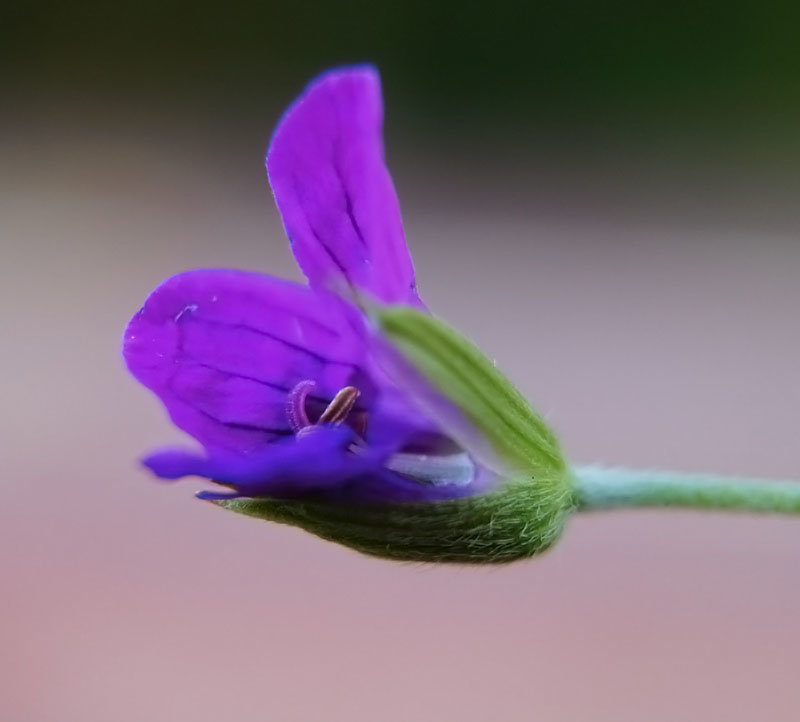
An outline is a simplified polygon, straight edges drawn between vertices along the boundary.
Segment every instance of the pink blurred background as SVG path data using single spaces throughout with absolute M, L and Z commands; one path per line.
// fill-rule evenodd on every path
M 0 719 L 12 722 L 166 722 L 170 720 L 516 720 L 796 720 L 800 701 L 800 520 L 681 512 L 626 512 L 576 516 L 557 548 L 539 559 L 498 569 L 398 565 L 369 559 L 294 530 L 230 515 L 193 499 L 194 482 L 161 486 L 136 466 L 136 459 L 154 446 L 180 440 L 156 400 L 126 375 L 118 355 L 122 328 L 150 290 L 169 274 L 195 267 L 238 267 L 299 279 L 266 186 L 261 155 L 285 97 L 275 100 L 275 113 L 239 121 L 234 108 L 224 116 L 99 109 L 68 102 L 8 112 L 0 138 L 1 326 L 3 339 L 0 434 L 3 501 L 0 505 Z M 574 460 L 800 479 L 798 416 L 800 223 L 795 178 L 780 166 L 613 148 L 590 154 L 574 147 L 494 146 L 485 136 L 469 146 L 404 135 L 397 120 L 388 148 L 422 291 L 430 306 L 481 344 L 556 426 Z

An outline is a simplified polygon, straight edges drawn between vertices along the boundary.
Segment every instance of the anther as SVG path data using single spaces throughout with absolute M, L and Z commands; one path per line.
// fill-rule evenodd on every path
M 355 387 L 349 386 L 340 390 L 320 416 L 317 423 L 322 424 L 340 424 L 345 421 L 361 393 Z

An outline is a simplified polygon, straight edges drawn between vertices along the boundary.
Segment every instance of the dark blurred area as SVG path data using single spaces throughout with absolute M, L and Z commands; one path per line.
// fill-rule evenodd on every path
M 71 94 L 94 100 L 132 103 L 156 94 L 169 103 L 186 103 L 191 97 L 222 113 L 227 104 L 271 105 L 273 93 L 284 97 L 320 70 L 337 64 L 368 60 L 380 66 L 397 108 L 425 108 L 425 121 L 446 123 L 453 132 L 479 124 L 527 128 L 538 126 L 597 134 L 603 128 L 636 135 L 653 130 L 700 133 L 717 141 L 726 137 L 771 146 L 796 138 L 800 107 L 800 5 L 790 2 L 592 2 L 585 0 L 534 2 L 420 2 L 381 3 L 346 0 L 334 3 L 218 2 L 137 1 L 61 3 L 48 0 L 36 3 L 7 3 L 0 13 L 0 49 L 5 81 L 22 93 Z

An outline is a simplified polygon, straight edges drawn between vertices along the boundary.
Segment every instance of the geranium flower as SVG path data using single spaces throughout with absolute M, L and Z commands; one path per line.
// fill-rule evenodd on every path
M 201 451 L 169 449 L 150 454 L 143 463 L 163 480 L 200 475 L 223 487 L 198 495 L 240 513 L 295 525 L 368 553 L 399 559 L 478 562 L 511 560 L 545 550 L 558 536 L 568 515 L 578 504 L 604 506 L 609 481 L 596 473 L 576 474 L 566 464 L 554 434 L 518 392 L 473 345 L 427 313 L 417 291 L 394 188 L 383 159 L 382 104 L 378 73 L 369 66 L 332 71 L 315 80 L 285 114 L 275 133 L 266 158 L 268 177 L 296 259 L 308 280 L 307 287 L 256 273 L 228 270 L 195 270 L 169 278 L 150 295 L 124 332 L 124 358 L 131 373 L 162 400 L 173 422 L 199 442 Z

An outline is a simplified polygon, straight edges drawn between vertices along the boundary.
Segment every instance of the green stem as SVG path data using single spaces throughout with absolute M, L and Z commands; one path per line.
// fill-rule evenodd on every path
M 800 514 L 800 482 L 764 481 L 721 476 L 595 467 L 578 467 L 573 470 L 579 510 L 593 510 L 626 507 L 675 507 L 714 510 L 731 510 L 766 513 Z

